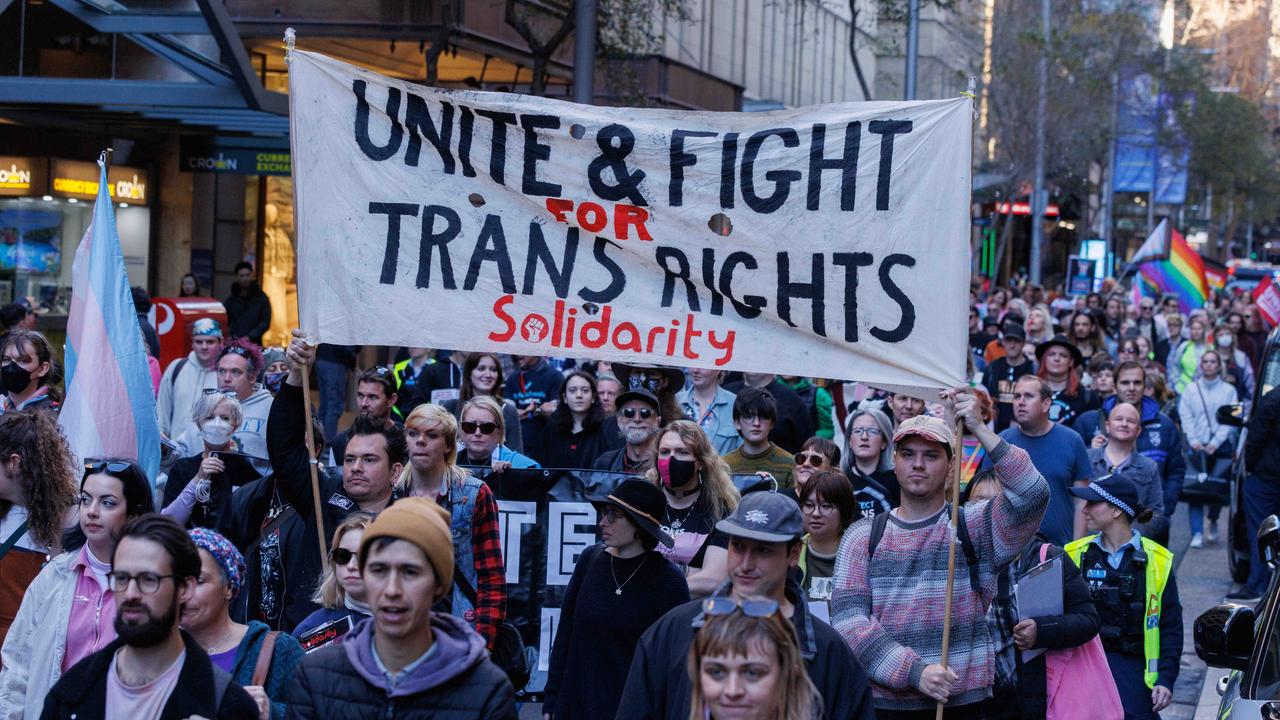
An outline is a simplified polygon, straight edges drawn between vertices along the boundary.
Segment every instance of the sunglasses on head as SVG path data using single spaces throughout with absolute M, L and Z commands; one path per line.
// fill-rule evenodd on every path
M 638 414 L 641 419 L 649 419 L 654 416 L 657 412 L 647 407 L 643 407 L 641 408 L 625 408 L 619 411 L 624 418 L 631 419 Z
M 219 394 L 231 398 L 237 398 L 238 394 L 232 390 L 224 390 L 217 388 L 205 388 L 202 394 L 205 395 Z
M 347 565 L 357 554 L 356 552 L 343 548 L 334 548 L 329 554 L 332 561 L 339 565 Z
M 252 361 L 252 354 L 245 348 L 238 346 L 228 346 L 222 351 L 222 355 L 234 354 L 246 359 Z
M 496 423 L 490 422 L 484 422 L 478 423 L 471 421 L 465 421 L 460 424 L 462 429 L 465 434 L 472 434 L 479 430 L 481 434 L 486 435 L 492 434 L 497 428 Z
M 103 471 L 117 473 L 126 471 L 133 466 L 133 463 L 126 461 L 111 461 L 96 459 L 89 459 L 84 462 L 84 468 L 87 473 L 95 473 Z
M 374 374 L 380 377 L 385 377 L 391 375 L 391 370 L 383 366 L 376 366 L 371 370 Z
M 810 467 L 818 468 L 822 466 L 826 459 L 824 455 L 813 453 L 806 453 L 803 452 L 794 454 L 794 461 L 797 466 L 802 466 L 807 463 Z
M 718 616 L 729 615 L 739 608 L 745 616 L 756 618 L 767 618 L 778 612 L 779 604 L 774 600 L 762 598 L 754 599 L 747 599 L 740 602 L 725 596 L 713 596 L 706 599 L 702 605 L 703 613 L 708 616 Z

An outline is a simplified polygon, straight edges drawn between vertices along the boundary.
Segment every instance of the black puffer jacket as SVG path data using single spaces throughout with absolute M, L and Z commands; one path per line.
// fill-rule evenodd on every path
M 364 620 L 351 631 L 341 644 L 331 644 L 304 657 L 287 694 L 288 719 L 364 720 L 368 718 L 431 718 L 435 720 L 517 720 L 512 688 L 505 674 L 489 661 L 483 638 L 464 621 L 435 612 L 431 619 L 435 642 L 434 653 L 392 687 L 378 667 L 373 648 L 374 620 Z

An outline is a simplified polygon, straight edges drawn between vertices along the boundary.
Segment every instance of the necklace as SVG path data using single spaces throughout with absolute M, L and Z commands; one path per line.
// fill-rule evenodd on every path
M 672 534 L 677 534 L 682 530 L 683 524 L 689 517 L 696 506 L 696 503 L 685 510 L 684 515 L 677 517 L 673 517 L 670 506 L 667 506 L 664 512 L 664 519 Z
M 611 574 L 615 587 L 615 595 L 621 596 L 623 587 L 636 575 L 646 562 L 648 557 L 647 552 L 636 568 L 627 579 L 620 584 L 617 581 L 613 563 L 615 556 L 610 552 L 610 566 Z
M 221 636 L 217 642 L 206 647 L 205 648 L 206 653 L 213 656 L 220 647 L 235 633 L 236 627 L 233 625 L 230 629 Z

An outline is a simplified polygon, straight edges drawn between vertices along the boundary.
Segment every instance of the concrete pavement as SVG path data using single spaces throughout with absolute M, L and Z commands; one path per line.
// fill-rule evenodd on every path
M 1223 601 L 1232 587 L 1228 565 L 1225 531 L 1228 513 L 1224 508 L 1219 524 L 1220 536 L 1217 542 L 1198 549 L 1191 549 L 1186 506 L 1181 504 L 1172 520 L 1170 548 L 1175 554 L 1176 574 L 1183 609 L 1184 643 L 1180 675 L 1175 687 L 1173 704 L 1160 715 L 1165 720 L 1216 720 L 1219 697 L 1216 691 L 1216 683 L 1227 671 L 1208 667 L 1195 655 L 1193 637 L 1194 621 L 1199 614 Z

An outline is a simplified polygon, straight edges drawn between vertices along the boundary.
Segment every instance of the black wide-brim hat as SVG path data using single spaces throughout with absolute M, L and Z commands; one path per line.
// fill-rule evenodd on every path
M 684 371 L 679 368 L 650 364 L 632 363 L 634 364 L 612 363 L 612 370 L 621 383 L 623 390 L 634 390 L 644 388 L 656 395 L 661 388 L 655 387 L 647 387 L 637 382 L 632 381 L 633 374 L 658 374 L 667 379 L 667 391 L 673 394 L 684 389 L 685 381 Z
M 653 537 L 660 543 L 669 548 L 674 546 L 674 538 L 661 529 L 661 523 L 658 518 L 663 514 L 666 507 L 666 500 L 661 490 L 648 481 L 633 479 L 623 481 L 606 496 L 592 499 L 594 505 L 608 505 L 624 511 L 639 529 Z
M 1036 346 L 1035 353 L 1037 359 L 1037 363 L 1042 363 L 1044 354 L 1052 347 L 1061 347 L 1067 350 L 1072 356 L 1075 367 L 1080 368 L 1084 366 L 1084 357 L 1080 350 L 1063 335 L 1059 334 L 1048 340 L 1041 343 Z

